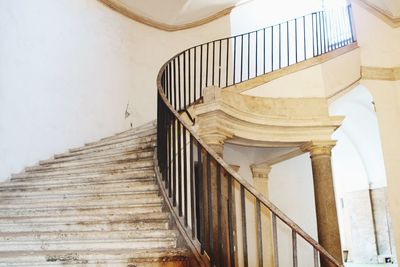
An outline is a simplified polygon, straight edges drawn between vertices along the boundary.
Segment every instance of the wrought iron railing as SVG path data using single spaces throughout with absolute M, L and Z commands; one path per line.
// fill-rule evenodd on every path
M 180 114 L 188 107 L 202 98 L 204 88 L 211 86 L 227 87 L 264 74 L 331 51 L 356 41 L 352 26 L 351 6 L 339 10 L 317 12 L 267 28 L 202 44 L 183 51 L 164 64 L 159 73 L 157 81 L 158 91 L 157 150 L 157 159 L 163 187 L 183 226 L 200 254 L 208 258 L 210 266 L 268 266 L 272 263 L 277 267 L 291 253 L 291 265 L 298 267 L 300 259 L 314 266 L 342 266 L 328 252 L 262 195 L 250 184 L 235 172 L 211 149 L 202 140 Z M 282 253 L 279 249 L 287 230 L 289 230 L 290 249 Z

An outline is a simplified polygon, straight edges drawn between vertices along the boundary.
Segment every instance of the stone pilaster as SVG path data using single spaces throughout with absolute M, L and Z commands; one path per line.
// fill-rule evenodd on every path
M 337 142 L 333 141 L 314 141 L 307 144 L 302 147 L 303 151 L 309 151 L 311 160 L 314 185 L 314 190 L 316 210 L 319 243 L 338 261 L 342 264 L 342 254 L 338 221 L 336 205 L 333 179 L 331 163 L 331 150 Z M 333 266 L 330 262 L 321 258 L 321 267 L 329 267 Z
M 268 177 L 271 170 L 271 166 L 264 164 L 260 165 L 254 165 L 250 166 L 253 176 L 254 187 L 266 197 L 268 197 L 269 193 Z

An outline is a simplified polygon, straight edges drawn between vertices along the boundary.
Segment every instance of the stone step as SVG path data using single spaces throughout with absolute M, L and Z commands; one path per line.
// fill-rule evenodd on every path
M 162 237 L 164 238 L 146 238 L 124 239 L 116 239 L 106 238 L 108 239 L 99 238 L 96 240 L 72 240 L 50 241 L 10 242 L 0 242 L 0 251 L 23 251 L 28 250 L 32 251 L 51 250 L 91 250 L 124 249 L 142 249 L 165 248 L 172 248 L 176 247 L 176 239 L 174 238 Z
M 74 152 L 79 151 L 84 149 L 98 147 L 112 144 L 121 143 L 137 139 L 142 137 L 154 135 L 156 134 L 156 128 L 151 128 L 153 129 L 149 129 L 142 131 L 134 133 L 136 134 L 124 136 L 119 136 L 111 139 L 105 140 L 101 140 L 93 142 L 87 143 L 82 147 L 74 148 L 69 150 L 70 152 Z
M 125 160 L 135 160 L 139 159 L 152 158 L 154 153 L 151 149 L 147 151 L 143 152 L 127 153 L 119 155 L 110 155 L 106 157 L 98 158 L 94 158 L 76 160 L 72 161 L 60 162 L 55 162 L 48 164 L 44 164 L 36 166 L 30 167 L 25 168 L 25 171 L 44 170 L 48 169 L 61 168 L 79 166 L 89 166 L 97 164 L 110 164 L 122 162 Z
M 128 220 L 118 220 L 114 221 L 105 219 L 101 221 L 70 222 L 66 223 L 62 222 L 34 222 L 36 223 L 29 222 L 25 223 L 21 222 L 15 223 L 0 223 L 0 230 L 2 233 L 11 232 L 40 232 L 63 231 L 67 231 L 71 232 L 76 231 L 83 231 L 81 232 L 90 231 L 118 231 L 141 230 L 168 230 L 169 222 L 169 218 L 161 219 L 155 219 L 148 216 L 148 219 L 134 220 L 136 219 Z
M 49 180 L 44 182 L 42 180 L 38 180 L 25 182 L 8 182 L 0 185 L 0 198 L 3 193 L 21 193 L 25 192 L 40 193 L 44 193 L 54 191 L 66 191 L 72 189 L 76 191 L 81 190 L 89 190 L 89 188 L 93 187 L 93 190 L 96 187 L 100 188 L 105 186 L 105 190 L 101 189 L 99 190 L 105 192 L 109 190 L 113 190 L 117 188 L 123 187 L 125 183 L 139 184 L 143 183 L 150 184 L 154 184 L 155 180 L 154 176 L 132 177 L 126 175 L 126 178 L 116 177 L 115 178 L 111 177 L 101 177 L 101 179 L 92 178 L 84 179 L 81 183 L 78 179 L 68 180 L 64 180 L 58 179 L 54 181 Z
M 135 230 L 133 231 L 116 231 L 100 232 L 98 231 L 80 232 L 16 232 L 0 233 L 0 243 L 7 242 L 43 241 L 50 241 L 73 240 L 94 240 L 100 237 L 103 239 L 134 239 L 141 238 L 139 239 L 154 238 L 177 238 L 180 234 L 175 230 L 156 230 L 158 231 L 150 230 Z
M 112 139 L 117 137 L 121 137 L 134 134 L 138 132 L 145 131 L 147 130 L 156 128 L 156 121 L 152 121 L 152 122 L 147 123 L 134 128 L 129 129 L 122 132 L 117 133 L 111 136 L 106 137 L 99 139 L 102 140 L 107 140 Z
M 30 177 L 31 176 L 12 178 L 10 182 L 11 183 L 23 182 L 28 183 L 35 183 L 48 182 L 53 181 L 58 184 L 64 181 L 67 183 L 77 181 L 82 181 L 89 180 L 94 181 L 98 178 L 98 181 L 104 180 L 104 181 L 108 180 L 117 179 L 121 177 L 125 177 L 128 176 L 133 178 L 138 177 L 142 177 L 152 175 L 150 176 L 154 176 L 154 166 L 143 168 L 133 170 L 115 170 L 111 172 L 107 173 L 81 173 L 69 174 L 65 173 L 57 175 L 46 176 Z
M 108 137 L 102 138 L 96 141 L 90 142 L 85 143 L 85 145 L 89 145 L 94 144 L 100 142 L 104 142 L 108 141 L 113 140 L 124 138 L 134 136 L 141 133 L 156 129 L 157 128 L 153 125 L 147 125 L 149 126 L 145 126 L 138 128 L 130 129 L 123 132 L 118 133 L 114 135 Z
M 86 167 L 76 168 L 72 168 L 60 170 L 56 169 L 54 170 L 25 172 L 17 174 L 13 174 L 11 178 L 25 178 L 53 176 L 62 175 L 77 175 L 82 174 L 80 175 L 91 174 L 99 174 L 97 175 L 106 174 L 112 174 L 116 171 L 121 170 L 137 170 L 141 168 L 151 167 L 155 166 L 153 160 L 146 159 L 142 160 L 137 160 L 130 162 L 121 164 L 117 164 L 101 166 Z
M 72 188 L 68 187 L 42 188 L 37 188 L 34 190 L 21 190 L 5 191 L 0 194 L 0 200 L 21 198 L 26 199 L 30 199 L 41 198 L 49 200 L 60 199 L 67 199 L 73 197 L 83 196 L 116 195 L 131 193 L 141 194 L 146 193 L 157 194 L 159 190 L 158 186 L 156 184 L 154 179 L 143 180 L 142 181 L 130 182 L 132 181 L 118 183 L 78 185 Z
M 8 182 L 0 183 L 0 193 L 8 190 L 19 190 L 23 191 L 32 190 L 36 190 L 40 189 L 45 190 L 49 190 L 49 188 L 60 188 L 84 185 L 90 184 L 95 185 L 114 183 L 133 182 L 139 182 L 142 180 L 154 179 L 155 176 L 152 170 L 147 170 L 147 171 L 128 173 L 130 172 L 125 173 L 109 175 L 105 175 L 94 177 L 81 177 L 78 179 L 74 177 L 56 178 L 28 179 L 21 179 L 13 180 Z
M 109 204 L 108 206 L 86 206 L 83 204 L 78 207 L 51 207 L 31 208 L 27 207 L 16 209 L 0 209 L 0 220 L 4 218 L 11 217 L 27 217 L 25 216 L 33 217 L 56 216 L 72 216 L 95 215 L 102 215 L 106 217 L 111 215 L 118 214 L 124 214 L 128 215 L 158 212 L 162 212 L 163 202 L 161 201 L 158 202 L 142 204 L 144 203 L 134 203 L 114 205 Z
M 0 251 L 20 251 L 29 250 L 33 251 L 42 250 L 74 250 L 78 249 L 82 250 L 91 249 L 116 249 L 121 248 L 142 249 L 165 248 L 175 248 L 178 234 L 175 230 L 136 230 L 134 231 L 115 231 L 101 232 L 97 231 L 83 232 L 16 232 L 4 233 L 0 234 Z M 116 244 L 116 240 L 121 243 Z M 85 244 L 80 247 L 79 244 Z M 120 246 L 125 245 L 125 247 Z
M 77 156 L 88 155 L 92 155 L 98 153 L 104 152 L 113 151 L 120 149 L 129 148 L 138 148 L 136 149 L 154 147 L 156 144 L 155 136 L 150 138 L 143 138 L 139 141 L 135 140 L 123 143 L 105 146 L 105 147 L 94 148 L 81 151 L 73 152 L 67 152 L 59 154 L 54 155 L 54 158 L 57 159 L 67 157 Z
M 94 207 L 103 206 L 108 207 L 120 205 L 137 204 L 151 204 L 160 203 L 163 199 L 155 194 L 146 195 L 136 194 L 132 194 L 128 196 L 124 195 L 123 197 L 107 196 L 100 197 L 74 198 L 65 200 L 61 200 L 49 202 L 48 200 L 32 200 L 28 203 L 23 202 L 21 199 L 5 200 L 7 201 L 1 200 L 0 203 L 0 209 L 19 209 L 28 207 L 32 209 L 35 208 L 48 208 L 52 207 L 54 208 L 71 207 L 80 208 L 83 204 L 87 207 Z
M 154 219 L 158 220 L 163 219 L 168 219 L 169 217 L 168 213 L 162 212 L 155 213 L 147 212 L 149 213 L 133 214 L 109 214 L 106 216 L 99 214 L 88 215 L 70 216 L 66 215 L 66 216 L 33 216 L 2 217 L 0 224 L 15 223 L 65 223 L 65 224 L 73 222 L 92 222 L 108 220 L 113 221 L 140 221 Z M 2 236 L 1 232 L 0 236 Z
M 68 162 L 77 160 L 92 159 L 106 158 L 110 156 L 117 155 L 123 155 L 131 153 L 136 153 L 148 151 L 154 151 L 155 143 L 145 143 L 143 144 L 135 145 L 119 148 L 90 153 L 78 155 L 69 155 L 71 154 L 66 152 L 64 156 L 59 156 L 63 154 L 56 155 L 51 159 L 39 161 L 39 165 L 45 165 L 57 163 Z
M 0 252 L 0 267 L 10 266 L 11 267 L 20 266 L 18 267 L 36 266 L 57 267 L 61 266 L 102 267 L 108 267 L 110 266 L 117 267 L 189 267 L 187 259 L 190 255 L 188 250 L 184 248 L 171 248 L 167 249 L 136 250 L 128 249 L 115 250 L 87 251 L 26 251 Z
M 82 153 L 88 153 L 98 151 L 115 148 L 125 147 L 131 145 L 139 144 L 144 143 L 148 143 L 156 141 L 156 135 L 154 134 L 135 138 L 128 141 L 120 142 L 109 144 L 92 146 L 75 148 L 68 151 L 72 154 L 84 152 Z

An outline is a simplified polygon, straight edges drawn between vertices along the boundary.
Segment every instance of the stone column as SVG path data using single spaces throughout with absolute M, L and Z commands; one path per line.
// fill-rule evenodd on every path
M 333 178 L 331 164 L 331 150 L 337 141 L 325 141 L 315 142 L 313 141 L 303 147 L 303 151 L 309 151 L 311 160 L 314 185 L 314 189 L 316 212 L 317 217 L 318 237 L 319 243 L 340 263 L 342 263 L 342 254 L 338 221 L 335 196 Z M 328 260 L 324 260 L 321 256 L 321 267 L 329 267 L 333 266 Z
M 262 230 L 263 234 L 262 235 L 263 250 L 264 254 L 264 259 L 263 266 L 274 266 L 273 244 L 272 233 L 272 229 L 271 212 L 267 209 L 269 208 L 261 207 Z M 267 198 L 269 197 L 269 187 L 268 183 L 269 175 L 272 167 L 266 164 L 262 164 L 260 165 L 254 165 L 250 166 L 253 175 L 253 179 L 254 187 Z M 257 225 L 254 226 L 257 227 Z

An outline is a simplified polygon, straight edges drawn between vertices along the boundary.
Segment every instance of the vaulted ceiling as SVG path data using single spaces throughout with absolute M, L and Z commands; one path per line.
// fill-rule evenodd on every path
M 143 18 L 162 24 L 170 25 L 174 26 L 192 23 L 207 18 L 234 6 L 240 2 L 246 2 L 249 0 L 100 0 L 107 3 L 110 5 L 119 6 L 128 11 Z

